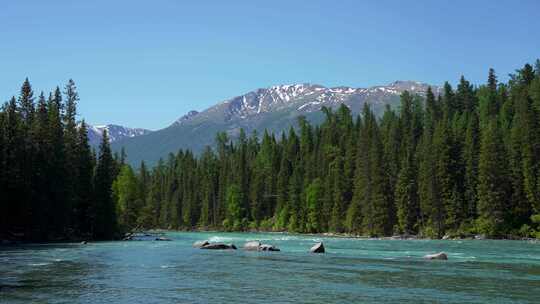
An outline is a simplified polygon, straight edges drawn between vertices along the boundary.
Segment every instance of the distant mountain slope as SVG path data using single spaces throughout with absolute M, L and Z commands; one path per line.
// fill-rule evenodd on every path
M 323 116 L 320 110 L 323 106 L 335 108 L 342 104 L 347 105 L 353 113 L 359 113 L 365 103 L 369 103 L 375 113 L 382 113 L 386 105 L 397 106 L 399 102 L 399 95 L 406 90 L 418 94 L 424 94 L 428 87 L 425 83 L 410 81 L 397 81 L 385 86 L 377 86 L 369 88 L 336 87 L 330 88 L 314 84 L 305 84 L 283 85 L 260 89 L 226 100 L 201 112 L 191 111 L 166 128 L 141 136 L 130 138 L 124 138 L 113 143 L 113 149 L 118 150 L 123 146 L 126 150 L 129 162 L 138 165 L 142 159 L 151 164 L 155 163 L 160 157 L 166 157 L 169 152 L 175 153 L 180 149 L 189 149 L 199 153 L 205 146 L 214 144 L 215 135 L 219 131 L 225 131 L 234 138 L 242 127 L 249 133 L 256 129 L 261 134 L 265 129 L 274 132 L 280 132 L 296 124 L 296 118 L 300 115 L 304 115 L 310 121 L 314 123 L 320 122 Z
M 125 138 L 132 138 L 143 135 L 151 133 L 152 131 L 146 129 L 138 128 L 130 128 L 118 125 L 108 124 L 109 125 L 94 126 L 88 125 L 88 136 L 90 145 L 97 147 L 100 143 L 102 139 L 103 130 L 107 130 L 110 142 L 113 143 L 117 141 L 121 140 Z

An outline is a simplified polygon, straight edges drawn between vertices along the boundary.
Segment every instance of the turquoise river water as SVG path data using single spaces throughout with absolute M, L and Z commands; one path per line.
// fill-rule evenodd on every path
M 111 242 L 34 245 L 0 247 L 0 303 L 255 303 L 540 303 L 540 244 L 524 241 L 465 240 L 455 241 L 413 240 L 371 240 L 271 233 L 202 233 L 172 232 L 165 235 L 174 241 L 127 241 Z M 206 240 L 233 243 L 240 248 L 235 251 L 209 251 L 192 248 L 192 243 L 198 240 Z M 246 240 L 256 240 L 278 246 L 282 252 L 246 252 L 240 249 Z M 422 259 L 423 255 L 440 251 L 448 253 L 449 261 L 429 261 Z M 308 249 L 317 241 L 323 241 L 327 250 L 326 254 L 309 254 Z

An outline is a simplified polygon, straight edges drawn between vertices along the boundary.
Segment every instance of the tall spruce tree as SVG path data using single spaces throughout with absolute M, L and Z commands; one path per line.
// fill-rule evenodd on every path
M 465 191 L 466 217 L 468 221 L 476 218 L 476 207 L 478 198 L 477 195 L 478 173 L 479 152 L 480 146 L 480 133 L 478 116 L 476 112 L 472 112 L 469 116 L 464 145 L 463 156 L 465 167 Z
M 95 161 L 88 139 L 86 122 L 83 120 L 78 131 L 78 136 L 76 144 L 76 170 L 78 174 L 74 189 L 77 196 L 76 204 L 74 207 L 74 219 L 76 224 L 75 226 L 78 232 L 82 235 L 92 235 L 93 222 L 96 220 L 96 210 L 93 204 L 94 200 L 94 189 L 93 180 Z
M 478 212 L 479 216 L 478 223 L 478 230 L 490 236 L 501 236 L 506 232 L 507 226 L 507 220 L 506 211 L 508 207 L 507 203 L 510 201 L 510 192 L 508 188 L 509 183 L 508 176 L 508 170 L 506 162 L 506 154 L 497 122 L 493 119 L 483 131 L 482 135 L 479 162 L 478 189 Z
M 115 165 L 110 147 L 107 131 L 104 130 L 101 143 L 99 149 L 99 153 L 94 180 L 95 194 L 95 220 L 91 229 L 93 232 L 93 237 L 97 239 L 110 239 L 114 237 L 117 232 L 117 225 L 116 210 L 112 194 L 112 185 L 114 178 L 113 174 Z
M 405 91 L 401 96 L 400 126 L 402 130 L 402 140 L 400 152 L 401 156 L 400 161 L 400 169 L 396 183 L 394 198 L 397 206 L 398 230 L 404 233 L 416 233 L 417 229 L 417 221 L 419 217 L 419 206 L 417 172 L 417 162 L 415 158 L 416 145 L 418 138 L 417 127 L 418 119 L 416 113 L 417 109 L 414 98 L 409 92 Z

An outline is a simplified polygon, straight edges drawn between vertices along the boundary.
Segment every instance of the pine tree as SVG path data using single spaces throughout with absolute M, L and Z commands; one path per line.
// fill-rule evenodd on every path
M 434 162 L 435 169 L 434 174 L 434 187 L 437 192 L 433 197 L 431 218 L 431 222 L 436 232 L 436 236 L 440 238 L 444 235 L 447 226 L 453 226 L 457 220 L 460 212 L 459 207 L 453 199 L 454 180 L 452 175 L 453 165 L 452 153 L 451 149 L 453 144 L 447 120 L 443 119 L 437 124 L 433 138 L 433 143 L 432 152 L 435 159 Z
M 345 212 L 345 206 L 343 188 L 344 181 L 343 170 L 343 160 L 341 156 L 337 150 L 334 150 L 333 153 L 334 154 L 333 158 L 334 160 L 330 163 L 328 179 L 328 189 L 331 201 L 331 209 L 329 225 L 329 230 L 333 232 L 343 232 L 343 225 L 342 220 L 344 216 Z
M 490 91 L 492 92 L 496 92 L 497 90 L 497 78 L 495 72 L 496 71 L 492 68 L 489 69 L 488 78 L 488 82 L 487 86 Z
M 470 113 L 476 110 L 477 103 L 473 87 L 470 82 L 465 79 L 462 75 L 456 91 L 456 102 L 461 112 Z
M 516 103 L 512 126 L 510 133 L 510 162 L 512 185 L 512 199 L 513 203 L 512 214 L 514 225 L 517 229 L 521 223 L 527 222 L 533 211 L 533 206 L 538 206 L 540 198 L 537 188 L 538 165 L 540 152 L 538 133 L 539 131 L 535 110 L 529 97 L 526 88 L 522 88 L 516 95 L 515 102 Z
M 289 215 L 288 196 L 288 192 L 289 178 L 291 174 L 290 162 L 287 158 L 283 157 L 281 161 L 280 169 L 278 174 L 277 181 L 276 193 L 277 197 L 277 205 L 275 211 L 275 216 L 276 220 L 274 226 L 274 230 L 281 230 L 285 228 L 288 224 Z
M 480 138 L 479 121 L 476 112 L 472 112 L 469 119 L 465 136 L 465 140 L 463 153 L 463 157 L 465 161 L 465 192 L 466 212 L 466 216 L 468 220 L 476 218 L 477 193 L 478 175 L 478 158 L 480 146 Z
M 215 226 L 217 224 L 213 221 L 214 217 L 217 185 L 217 160 L 214 155 L 212 150 L 208 147 L 203 154 L 201 158 L 201 186 L 203 194 L 202 193 L 201 215 L 199 221 L 199 225 L 203 227 L 207 227 L 211 225 Z
M 32 183 L 36 180 L 36 172 L 32 166 L 35 160 L 36 148 L 34 144 L 35 139 L 33 126 L 35 117 L 35 107 L 32 87 L 26 78 L 21 88 L 18 100 L 20 117 L 21 117 L 21 129 L 23 137 L 23 144 L 19 160 L 21 166 L 22 182 L 19 194 L 20 199 L 19 206 L 21 213 L 19 224 L 26 228 L 25 233 L 29 234 L 28 228 L 33 224 L 30 221 L 32 217 L 32 211 L 36 202 L 35 196 L 36 196 Z
M 486 88 L 483 93 L 481 90 L 480 95 L 480 103 L 481 121 L 487 124 L 492 117 L 496 116 L 499 111 L 499 108 L 504 104 L 499 102 L 498 98 L 498 82 L 495 73 L 494 69 L 490 68 L 488 78 L 488 83 Z
M 402 162 L 400 171 L 397 182 L 396 188 L 395 199 L 397 207 L 397 214 L 399 231 L 408 234 L 415 233 L 417 228 L 418 212 L 419 205 L 417 193 L 416 172 L 416 166 L 412 153 L 407 153 Z
M 227 217 L 223 224 L 225 228 L 233 230 L 238 230 L 242 229 L 242 223 L 241 219 L 243 211 L 241 205 L 241 191 L 238 185 L 233 184 L 228 187 L 227 192 L 226 198 L 227 206 Z
M 446 81 L 443 87 L 442 102 L 443 112 L 446 112 L 448 116 L 447 115 L 448 119 L 452 119 L 452 118 L 455 113 L 460 111 L 460 106 L 461 105 L 457 104 L 455 94 L 451 85 L 447 82 Z
M 77 110 L 76 109 L 77 103 L 79 99 L 74 82 L 70 79 L 65 87 L 64 96 L 65 94 L 64 114 L 62 118 L 64 129 L 64 139 L 63 137 L 65 156 L 65 162 L 64 164 L 66 173 L 70 178 L 65 180 L 65 187 L 67 208 L 71 210 L 80 204 L 77 191 L 76 193 L 76 185 L 79 178 L 79 173 L 77 170 L 77 153 L 78 133 L 76 121 Z
M 4 219 L 2 222 L 7 229 L 3 231 L 12 231 L 16 229 L 20 231 L 24 218 L 24 211 L 20 195 L 23 189 L 24 181 L 23 169 L 21 161 L 24 155 L 24 142 L 22 126 L 22 117 L 18 111 L 15 97 L 12 97 L 8 103 L 5 110 L 4 127 L 5 129 L 4 134 L 5 138 L 4 155 L 6 171 L 3 172 L 4 178 L 5 197 L 11 198 L 1 204 L 5 205 L 3 215 Z
M 51 207 L 48 212 L 49 226 L 54 234 L 64 234 L 69 221 L 69 207 L 67 193 L 65 186 L 68 178 L 65 168 L 65 155 L 64 130 L 61 117 L 62 109 L 62 97 L 58 86 L 55 91 L 54 95 L 50 95 L 48 102 L 49 114 L 48 131 L 49 131 L 47 140 L 50 145 L 51 152 L 48 158 L 48 171 L 47 175 L 49 180 L 49 187 L 50 191 L 49 196 Z
M 386 177 L 388 181 L 389 188 L 387 193 L 389 201 L 392 202 L 390 213 L 390 220 L 394 225 L 396 222 L 396 210 L 394 202 L 395 186 L 396 186 L 399 172 L 400 142 L 400 133 L 399 120 L 394 111 L 387 107 L 387 108 L 382 118 L 380 127 L 384 150 L 384 160 L 386 173 Z
M 7 171 L 6 154 L 7 152 L 5 148 L 6 147 L 7 137 L 5 133 L 6 127 L 5 123 L 6 119 L 6 115 L 5 113 L 7 105 L 5 103 L 0 109 L 0 193 L 7 194 L 6 183 L 6 178 L 5 174 Z M 7 214 L 8 210 L 6 201 L 2 201 L 0 204 L 0 231 L 7 231 L 7 222 L 8 224 Z
M 229 158 L 230 151 L 229 139 L 226 132 L 221 132 L 216 135 L 216 144 L 218 157 L 219 171 L 218 187 L 219 191 L 217 195 L 217 202 L 226 202 L 226 191 L 230 178 L 230 170 L 231 172 Z M 226 204 L 220 204 L 216 206 L 215 213 L 216 219 L 213 221 L 216 223 L 220 223 L 225 219 L 226 215 Z
M 234 179 L 236 184 L 240 187 L 240 200 L 241 208 L 242 212 L 249 210 L 248 198 L 249 188 L 248 189 L 249 181 L 249 170 L 248 165 L 247 144 L 247 138 L 244 129 L 241 128 L 237 144 L 238 152 L 236 154 L 236 158 L 233 163 L 236 165 L 233 171 L 235 175 Z M 240 221 L 245 218 L 247 214 L 243 213 L 240 216 Z
M 28 127 L 32 125 L 35 114 L 35 107 L 34 102 L 33 91 L 30 83 L 27 77 L 22 85 L 18 102 L 19 102 L 19 106 L 22 120 L 24 121 L 24 125 Z
M 478 212 L 479 216 L 478 223 L 478 228 L 481 232 L 491 236 L 501 236 L 506 232 L 507 226 L 505 213 L 510 196 L 507 188 L 509 184 L 508 177 L 508 170 L 506 164 L 506 155 L 500 133 L 496 121 L 492 120 L 482 134 L 479 162 L 478 187 Z
M 322 217 L 321 213 L 322 205 L 322 183 L 320 178 L 314 179 L 306 189 L 306 199 L 307 213 L 306 226 L 305 231 L 311 233 L 316 233 L 322 231 L 321 226 Z
M 364 210 L 363 209 L 364 220 L 363 224 L 364 230 L 367 234 L 376 236 L 387 235 L 391 234 L 393 229 L 394 224 L 392 220 L 392 211 L 390 198 L 388 195 L 390 188 L 386 171 L 386 166 L 383 159 L 383 146 L 379 130 L 374 117 L 369 120 L 373 123 L 371 132 L 369 150 L 369 183 L 369 192 L 363 204 Z
M 121 229 L 125 231 L 128 231 L 135 228 L 138 215 L 138 211 L 142 207 L 137 197 L 137 180 L 133 171 L 129 165 L 124 165 L 115 181 L 114 181 L 112 186 L 114 195 L 117 199 L 116 206 L 116 213 L 118 217 L 118 224 Z
M 436 126 L 440 118 L 440 114 L 441 110 L 436 100 L 431 87 L 428 87 L 426 94 L 425 107 L 425 111 L 422 137 L 420 141 L 417 153 L 419 160 L 418 182 L 419 200 L 421 212 L 420 215 L 422 225 L 426 227 L 429 223 L 433 205 L 437 198 L 438 192 L 435 181 L 435 157 L 432 152 L 433 150 L 433 138 Z
M 87 129 L 85 122 L 83 120 L 78 131 L 78 137 L 76 145 L 76 170 L 78 174 L 74 189 L 77 196 L 74 215 L 75 222 L 77 223 L 76 228 L 81 235 L 92 235 L 92 224 L 95 219 L 95 208 L 92 204 L 94 200 L 94 195 L 93 178 L 95 162 L 88 140 Z
M 94 239 L 110 239 L 114 237 L 117 232 L 116 209 L 113 201 L 112 190 L 114 162 L 110 148 L 107 131 L 104 130 L 102 140 L 99 149 L 99 156 L 94 179 L 95 191 L 95 220 L 92 228 Z
M 418 106 L 413 97 L 409 92 L 405 91 L 401 96 L 400 126 L 402 130 L 402 141 L 400 151 L 402 155 L 399 174 L 396 182 L 394 198 L 397 206 L 397 215 L 400 232 L 409 233 L 415 233 L 417 229 L 417 222 L 419 215 L 419 201 L 417 189 L 418 188 L 417 173 L 417 163 L 415 157 L 416 146 L 419 138 L 419 124 L 422 118 L 417 115 Z M 446 103 L 447 107 L 452 103 L 449 99 Z
M 32 238 L 37 239 L 47 239 L 46 231 L 48 230 L 47 223 L 47 211 L 49 207 L 49 199 L 46 192 L 49 192 L 47 171 L 50 148 L 48 141 L 48 109 L 46 100 L 43 91 L 38 98 L 37 106 L 32 126 L 30 126 L 33 139 L 33 155 L 32 170 L 33 174 L 32 185 L 33 192 L 32 203 L 32 212 L 31 226 L 33 227 Z
M 287 230 L 294 232 L 301 232 L 304 226 L 304 224 L 302 216 L 303 212 L 302 208 L 303 204 L 302 197 L 302 183 L 300 170 L 299 167 L 295 168 L 289 181 L 288 198 L 288 205 L 289 217 L 287 221 Z

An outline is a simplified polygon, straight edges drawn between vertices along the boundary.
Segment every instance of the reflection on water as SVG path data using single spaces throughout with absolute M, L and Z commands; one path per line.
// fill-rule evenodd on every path
M 281 234 L 221 233 L 169 233 L 174 242 L 135 241 L 131 242 L 107 242 L 87 244 L 37 245 L 17 247 L 0 247 L 0 303 L 218 303 L 227 302 L 250 303 L 461 303 L 537 303 L 540 292 L 540 244 L 517 241 L 482 241 L 374 240 L 332 238 Z M 241 245 L 248 240 L 258 240 L 281 247 L 282 252 L 205 251 L 191 248 L 193 241 L 204 239 Z M 422 255 L 445 250 L 449 256 L 449 261 L 424 261 Z M 322 255 L 314 255 L 307 252 L 312 244 L 323 240 L 329 253 Z

